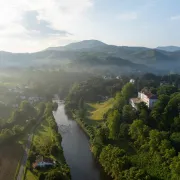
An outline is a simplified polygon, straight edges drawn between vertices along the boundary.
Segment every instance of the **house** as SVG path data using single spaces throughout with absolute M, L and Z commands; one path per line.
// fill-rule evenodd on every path
M 130 83 L 134 84 L 135 82 L 135 80 L 134 79 L 130 79 Z
M 157 95 L 152 94 L 148 89 L 145 88 L 143 89 L 139 92 L 138 93 L 138 97 L 136 98 L 132 98 L 130 99 L 130 103 L 132 106 L 133 107 L 136 109 L 137 109 L 137 104 L 141 103 L 139 102 L 144 102 L 148 107 L 149 108 L 151 109 L 154 105 L 157 100 L 158 100 Z
M 32 165 L 33 168 L 39 168 L 52 167 L 56 164 L 55 163 L 52 159 L 48 158 L 43 158 L 43 156 L 39 155 L 36 157 L 36 160 Z
M 109 75 L 107 76 L 103 76 L 103 79 L 107 80 L 111 80 L 113 78 Z
M 144 102 L 139 98 L 131 98 L 130 101 L 131 106 L 137 110 L 137 106 L 140 102 Z

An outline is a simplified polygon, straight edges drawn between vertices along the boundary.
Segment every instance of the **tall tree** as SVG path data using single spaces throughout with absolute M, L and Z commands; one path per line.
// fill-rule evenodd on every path
M 130 126 L 129 130 L 129 134 L 134 141 L 135 139 L 135 144 L 140 145 L 144 144 L 147 139 L 146 139 L 148 135 L 149 129 L 149 127 L 145 125 L 143 121 L 141 120 L 135 120 Z
M 125 87 L 123 87 L 121 92 L 123 96 L 127 101 L 132 97 L 133 97 L 135 89 L 133 84 L 132 83 L 128 83 L 123 86 Z
M 177 87 L 170 85 L 162 85 L 164 86 L 160 86 L 157 91 L 158 96 L 159 95 L 164 95 L 162 94 L 166 95 L 170 95 L 178 91 Z
M 125 98 L 126 97 L 122 96 L 123 95 L 119 92 L 117 93 L 116 94 L 114 106 L 116 110 L 117 108 L 119 112 L 122 112 L 122 110 L 125 104 L 127 103 Z
M 127 123 L 132 123 L 133 119 L 136 119 L 136 114 L 134 110 L 131 105 L 126 105 L 123 107 L 122 114 L 123 121 L 125 121 Z
M 120 122 L 121 121 L 120 118 L 121 118 L 120 113 L 116 110 L 112 111 L 108 116 L 108 123 L 109 133 L 109 137 L 113 139 L 117 139 L 119 134 L 119 130 Z

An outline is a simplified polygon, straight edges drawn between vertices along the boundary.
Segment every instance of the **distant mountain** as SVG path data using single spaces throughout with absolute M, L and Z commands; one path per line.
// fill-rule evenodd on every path
M 70 69 L 83 70 L 87 70 L 96 69 L 96 71 L 104 69 L 108 71 L 119 73 L 122 72 L 151 72 L 155 71 L 157 72 L 161 71 L 170 72 L 168 71 L 180 72 L 180 50 L 171 52 L 162 50 L 156 48 L 152 49 L 144 47 L 135 47 L 121 46 L 109 45 L 97 40 L 85 40 L 83 41 L 69 44 L 69 45 L 57 47 L 51 47 L 43 51 L 38 52 L 34 53 L 17 53 L 1 52 L 1 59 L 0 63 L 1 67 L 7 67 L 11 66 L 16 67 L 43 66 L 42 65 L 60 65 L 65 65 Z
M 159 69 L 167 70 L 172 69 L 176 69 L 180 68 L 180 55 L 177 54 L 179 53 L 172 52 L 161 50 L 156 48 L 154 49 L 143 47 L 135 47 L 121 46 L 109 45 L 97 40 L 86 40 L 84 41 L 79 42 L 75 43 L 72 43 L 66 46 L 61 47 L 53 48 L 53 50 L 62 51 L 71 51 L 85 53 L 89 54 L 87 53 L 93 54 L 98 57 L 105 58 L 109 56 L 128 60 L 134 63 L 147 65 L 148 66 Z M 48 48 L 51 49 L 52 51 L 52 48 Z
M 172 52 L 179 51 L 180 49 L 180 47 L 176 46 L 160 46 L 155 49 L 157 49 L 165 51 Z
M 77 42 L 69 44 L 65 46 L 55 47 L 50 47 L 46 50 L 80 50 L 84 49 L 93 48 L 104 46 L 108 45 L 100 41 L 96 40 L 85 40 L 83 41 Z

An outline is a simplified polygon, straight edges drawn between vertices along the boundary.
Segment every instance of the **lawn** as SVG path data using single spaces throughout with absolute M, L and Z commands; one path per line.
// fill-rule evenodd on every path
M 111 98 L 110 99 L 104 102 L 98 103 L 87 103 L 86 106 L 88 113 L 88 119 L 95 121 L 99 121 L 103 119 L 103 115 L 111 108 L 112 108 L 114 100 L 115 99 Z
M 37 180 L 38 179 L 37 176 L 34 175 L 31 171 L 27 170 L 26 175 L 26 176 L 25 180 Z
M 43 148 L 48 146 L 52 146 L 51 145 L 56 143 L 57 140 L 56 134 L 54 130 L 53 128 L 52 130 L 52 128 L 47 120 L 43 120 L 41 124 L 39 125 L 38 126 L 34 134 L 33 140 L 32 143 L 41 154 L 43 154 L 42 151 L 43 153 Z M 65 163 L 65 160 L 63 155 L 61 154 L 63 153 L 58 153 L 56 157 L 51 156 L 49 156 L 55 160 L 57 160 L 63 164 Z M 57 142 L 58 144 L 59 142 L 59 141 Z
M 43 119 L 45 120 L 42 120 L 41 124 L 38 125 L 34 133 L 34 134 L 33 138 L 32 143 L 35 147 L 36 148 L 36 152 L 41 155 L 44 155 L 45 151 L 45 148 L 47 151 L 48 147 L 47 149 L 48 146 L 50 150 L 51 149 L 50 147 L 54 144 L 59 143 L 59 140 L 57 143 L 57 139 L 56 135 L 57 135 L 53 128 L 50 126 L 51 122 L 47 119 Z M 57 152 L 57 156 L 49 155 L 47 156 L 50 158 L 56 160 L 63 165 L 65 164 L 65 160 L 63 155 L 61 151 L 60 150 L 58 154 Z M 33 174 L 33 172 L 27 171 L 25 176 L 25 180 L 35 180 L 37 179 L 36 175 Z M 46 170 L 45 172 L 47 172 Z
M 34 134 L 33 138 L 32 143 L 37 149 L 37 150 L 41 151 L 40 149 L 47 145 L 48 143 L 52 142 L 53 138 L 53 133 L 51 127 L 49 125 L 48 121 L 44 120 L 42 120 L 41 124 L 38 125 L 34 133 Z M 36 176 L 30 171 L 28 169 L 25 175 L 25 180 L 36 180 L 38 179 L 37 176 Z
M 42 149 L 40 148 L 47 145 L 45 144 L 47 144 L 53 141 L 54 137 L 51 127 L 49 125 L 48 121 L 44 120 L 42 122 L 37 128 L 34 134 L 33 143 L 36 147 L 38 149 Z

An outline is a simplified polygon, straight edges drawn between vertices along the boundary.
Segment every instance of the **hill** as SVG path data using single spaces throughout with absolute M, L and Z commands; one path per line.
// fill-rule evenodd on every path
M 178 51 L 171 52 L 162 50 L 157 48 L 153 49 L 144 47 L 135 47 L 121 46 L 109 45 L 99 41 L 93 40 L 85 40 L 87 41 L 82 41 L 77 43 L 73 43 L 63 47 L 60 51 L 69 51 L 80 52 L 84 55 L 85 53 L 89 54 L 89 53 L 93 54 L 97 57 L 101 56 L 100 57 L 105 59 L 110 56 L 128 60 L 136 64 L 141 64 L 154 68 L 166 71 L 170 69 L 174 71 L 179 71 L 180 65 L 180 53 L 178 53 Z M 55 49 L 58 50 L 58 47 Z
M 96 40 L 86 40 L 78 42 L 67 44 L 69 45 L 56 47 L 50 47 L 46 49 L 48 50 L 77 50 L 86 49 L 99 47 L 104 46 L 106 46 L 106 44 L 100 41 Z
M 176 46 L 160 46 L 155 49 L 157 49 L 165 51 L 172 52 L 179 51 L 180 49 L 180 47 Z
M 179 72 L 180 66 L 180 51 L 175 51 L 171 52 L 157 49 L 158 48 L 152 49 L 144 47 L 135 47 L 121 46 L 109 45 L 97 40 L 85 40 L 83 41 L 69 44 L 69 45 L 57 47 L 51 47 L 43 51 L 38 52 L 34 53 L 19 53 L 1 52 L 1 59 L 0 63 L 1 67 L 27 67 L 32 66 L 34 67 L 46 65 L 49 66 L 60 66 L 62 65 L 69 69 L 77 71 L 82 70 L 97 71 L 109 71 L 113 73 L 130 72 L 159 72 L 159 70 L 163 72 L 167 72 L 171 71 L 175 72 Z

